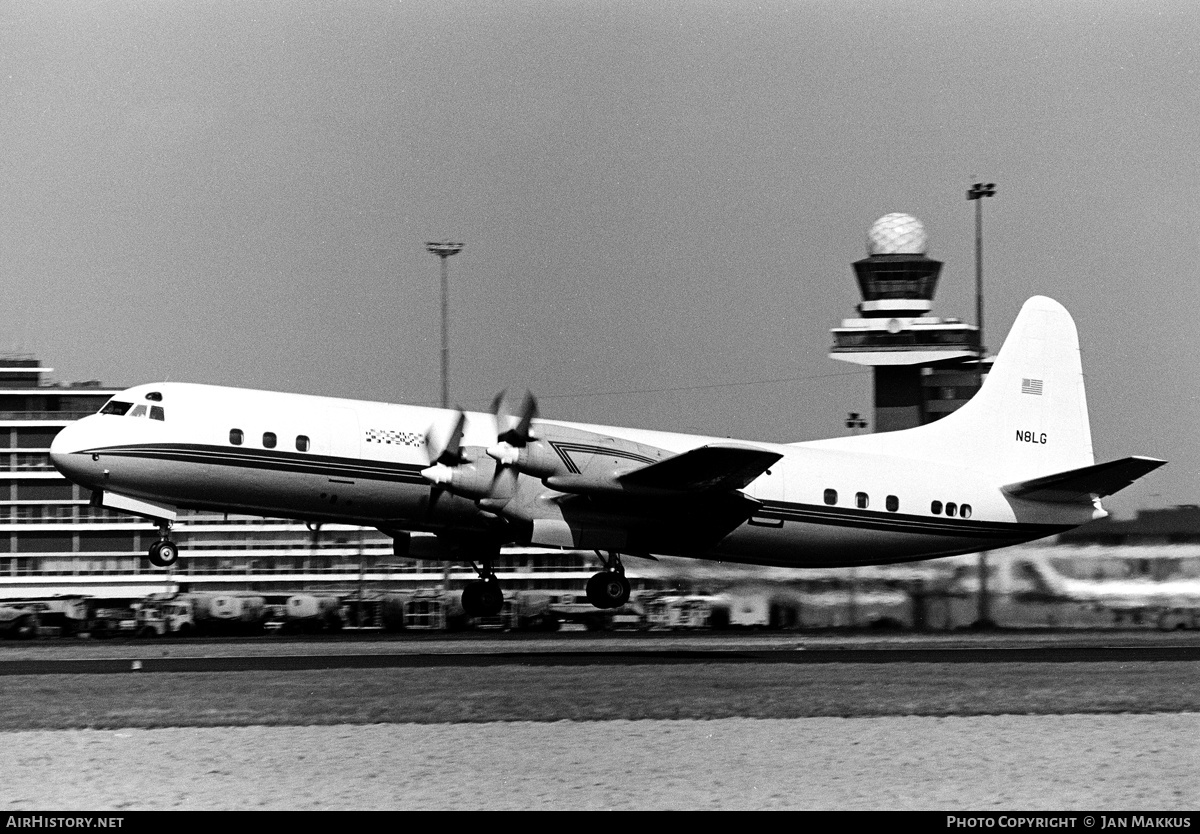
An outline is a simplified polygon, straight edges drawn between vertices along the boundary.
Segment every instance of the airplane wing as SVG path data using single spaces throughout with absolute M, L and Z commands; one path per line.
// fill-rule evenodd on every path
M 750 517 L 759 503 L 739 491 L 783 457 L 778 453 L 747 446 L 716 444 L 698 448 L 630 470 L 613 472 L 604 465 L 597 471 L 551 476 L 544 480 L 545 485 L 568 494 L 565 498 L 547 503 L 538 501 L 505 508 L 508 513 L 527 513 L 533 528 L 533 543 L 615 550 L 638 554 L 678 550 L 682 552 L 706 552 Z
M 668 492 L 719 492 L 743 489 L 783 456 L 778 453 L 754 448 L 731 445 L 710 445 L 691 450 L 667 459 L 618 476 L 617 480 L 627 488 Z
M 544 480 L 547 485 L 564 492 L 585 495 L 696 496 L 729 493 L 742 489 L 782 458 L 782 454 L 746 446 L 715 444 L 698 448 L 631 470 L 619 472 L 604 471 L 550 476 Z
M 1103 497 L 1114 493 L 1128 486 L 1141 477 L 1166 463 L 1166 461 L 1140 456 L 1134 456 L 1006 485 L 1001 489 L 1006 493 L 1018 498 L 1055 503 L 1089 502 L 1095 497 Z

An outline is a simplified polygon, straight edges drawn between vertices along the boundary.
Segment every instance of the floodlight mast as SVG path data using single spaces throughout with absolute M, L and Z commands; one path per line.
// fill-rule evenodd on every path
M 978 338 L 977 359 L 977 388 L 982 386 L 983 367 L 985 352 L 983 337 L 984 325 L 983 297 L 982 258 L 982 198 L 995 196 L 995 183 L 976 183 L 967 191 L 967 200 L 975 202 L 975 255 L 977 334 Z
M 449 315 L 448 308 L 448 266 L 447 261 L 449 257 L 463 250 L 465 244 L 457 242 L 427 242 L 426 247 L 429 252 L 438 256 L 441 263 L 441 408 L 449 408 L 449 392 L 448 371 L 449 357 L 448 334 Z
M 975 251 L 976 295 L 978 338 L 978 348 L 976 369 L 977 391 L 983 386 L 983 370 L 985 351 L 983 339 L 983 307 L 982 244 L 983 239 L 982 222 L 982 203 L 984 197 L 991 197 L 995 195 L 995 183 L 976 183 L 967 191 L 967 200 L 975 202 Z M 978 558 L 979 592 L 976 624 L 982 628 L 991 627 L 994 623 L 990 615 L 990 593 L 988 585 L 987 551 L 981 551 Z

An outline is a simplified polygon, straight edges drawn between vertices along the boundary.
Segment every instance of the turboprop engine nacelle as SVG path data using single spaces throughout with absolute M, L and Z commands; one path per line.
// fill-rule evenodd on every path
M 440 486 L 454 494 L 474 500 L 478 500 L 490 496 L 496 478 L 497 462 L 485 454 L 481 447 L 465 447 L 463 451 L 464 462 L 454 465 L 439 463 L 422 470 L 422 475 L 433 484 Z
M 566 474 L 570 471 L 561 458 L 546 442 L 534 439 L 523 446 L 515 446 L 507 442 L 503 441 L 487 449 L 487 455 L 501 465 L 511 467 L 522 473 L 542 479 L 557 475 Z

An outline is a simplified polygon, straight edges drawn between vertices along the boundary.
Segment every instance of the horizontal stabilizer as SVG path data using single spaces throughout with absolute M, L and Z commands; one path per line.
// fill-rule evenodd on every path
M 1141 477 L 1167 462 L 1147 457 L 1134 456 L 1006 485 L 1002 488 L 1004 492 L 1017 498 L 1055 503 L 1068 503 L 1085 502 L 1112 494 L 1128 486 Z
M 617 480 L 625 489 L 673 492 L 710 492 L 738 490 L 745 487 L 783 457 L 780 453 L 755 448 L 729 445 L 709 445 L 692 450 L 619 476 Z

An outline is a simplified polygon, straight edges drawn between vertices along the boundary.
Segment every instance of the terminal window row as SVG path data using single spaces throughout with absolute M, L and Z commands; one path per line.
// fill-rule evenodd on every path
M 233 445 L 239 446 L 244 444 L 245 440 L 245 433 L 240 428 L 232 428 L 229 434 L 229 442 Z M 278 441 L 277 435 L 273 432 L 264 432 L 262 436 L 262 444 L 264 448 L 271 449 L 276 448 Z M 303 435 L 298 435 L 295 440 L 295 447 L 298 451 L 305 452 L 309 451 L 311 444 L 310 437 Z

